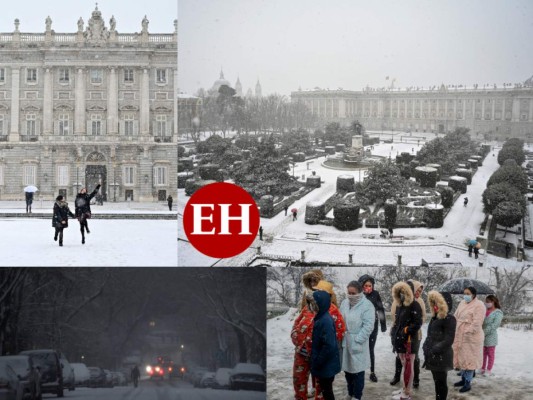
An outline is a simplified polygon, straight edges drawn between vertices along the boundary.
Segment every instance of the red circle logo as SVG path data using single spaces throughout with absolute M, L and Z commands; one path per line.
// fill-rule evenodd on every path
M 210 257 L 217 258 L 227 258 L 236 256 L 248 248 L 256 238 L 260 223 L 259 209 L 251 195 L 242 188 L 234 184 L 226 183 L 211 183 L 197 190 L 191 197 L 185 207 L 183 215 L 183 223 L 185 232 L 190 243 L 200 252 Z

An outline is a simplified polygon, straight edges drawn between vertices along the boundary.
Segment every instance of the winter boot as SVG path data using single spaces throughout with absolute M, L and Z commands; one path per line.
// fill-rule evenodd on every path
M 460 393 L 464 393 L 470 391 L 471 389 L 471 383 L 467 381 L 465 381 L 465 383 L 463 387 L 459 390 Z
M 59 246 L 63 247 L 61 246 L 63 246 L 63 242 L 61 241 L 59 241 Z
M 57 241 L 58 237 L 58 233 L 56 230 L 54 237 L 54 241 Z
M 85 222 L 85 227 L 88 234 L 90 233 L 90 230 L 89 230 L 87 222 Z
M 395 363 L 395 373 L 394 378 L 390 381 L 390 385 L 394 386 L 395 385 L 400 382 L 401 377 L 402 367 L 401 360 L 397 357 L 396 356 Z
M 464 377 L 462 377 L 461 381 L 455 383 L 454 386 L 455 387 L 461 387 L 465 385 L 466 383 L 466 381 Z
M 374 372 L 371 372 L 370 376 L 370 380 L 373 382 L 377 383 L 378 381 L 378 379 Z
M 414 388 L 418 388 L 419 387 L 419 383 L 420 365 L 420 359 L 417 357 L 416 356 L 414 363 L 414 371 L 413 386 Z

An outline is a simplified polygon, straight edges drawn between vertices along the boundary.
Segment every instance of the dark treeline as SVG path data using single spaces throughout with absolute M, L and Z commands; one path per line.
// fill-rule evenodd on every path
M 135 350 L 144 352 L 149 345 L 146 338 L 154 331 L 154 320 L 167 331 L 175 332 L 180 342 L 186 344 L 187 358 L 193 362 L 219 368 L 221 362 L 213 360 L 215 354 L 224 354 L 225 363 L 250 362 L 265 364 L 266 337 L 265 332 L 265 295 L 266 275 L 263 269 L 203 270 L 188 268 L 0 268 L 0 354 L 15 354 L 26 349 L 51 348 L 62 350 L 71 361 L 80 362 L 82 354 L 87 364 L 113 368 L 118 366 L 123 358 Z

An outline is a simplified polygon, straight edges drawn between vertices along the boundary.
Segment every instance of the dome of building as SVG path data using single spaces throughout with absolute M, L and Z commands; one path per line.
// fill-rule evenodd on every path
M 231 87 L 232 87 L 229 81 L 227 81 L 224 77 L 223 71 L 221 70 L 219 79 L 215 81 L 212 87 L 209 91 L 212 94 L 216 94 L 221 86 L 224 85 Z

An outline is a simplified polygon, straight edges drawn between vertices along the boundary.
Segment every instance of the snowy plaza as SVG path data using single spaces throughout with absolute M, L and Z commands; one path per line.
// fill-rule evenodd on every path
M 14 214 L 20 215 L 25 213 L 23 202 L 0 202 L 0 229 L 3 233 L 0 249 L 0 266 L 173 266 L 177 266 L 176 235 L 176 212 L 155 203 L 151 205 L 132 205 L 124 203 L 106 203 L 102 206 L 92 205 L 94 218 L 89 221 L 90 234 L 86 234 L 86 243 L 82 245 L 79 224 L 75 218 L 69 219 L 69 227 L 64 230 L 64 245 L 60 248 L 54 238 L 54 230 L 52 226 L 52 201 L 41 203 L 38 199 L 33 206 L 33 217 L 13 217 Z M 151 218 L 163 216 L 168 219 L 136 219 L 141 216 Z
M 480 227 L 485 217 L 481 196 L 492 173 L 498 169 L 497 154 L 502 143 L 492 142 L 493 150 L 475 174 L 466 194 L 460 196 L 445 219 L 443 228 L 395 228 L 394 235 L 402 240 L 380 238 L 379 229 L 362 227 L 352 231 L 340 231 L 330 226 L 306 224 L 304 220 L 306 205 L 310 202 L 323 201 L 335 192 L 336 179 L 340 175 L 353 175 L 356 182 L 364 179 L 366 170 L 346 171 L 328 168 L 323 165 L 324 156 L 295 164 L 294 175 L 303 181 L 315 171 L 323 184 L 289 206 L 298 210 L 298 219 L 294 222 L 290 213 L 286 217 L 283 211 L 271 218 L 261 218 L 264 234 L 263 242 L 258 238 L 249 249 L 235 258 L 218 260 L 209 258 L 201 254 L 186 242 L 181 217 L 188 198 L 182 189 L 178 189 L 179 239 L 179 264 L 185 266 L 234 266 L 267 264 L 272 265 L 284 265 L 280 262 L 259 260 L 254 264 L 254 257 L 259 255 L 259 247 L 262 254 L 285 260 L 300 260 L 303 253 L 306 262 L 348 264 L 351 253 L 354 265 L 397 265 L 400 256 L 403 265 L 420 265 L 422 259 L 429 263 L 442 263 L 467 266 L 478 266 L 479 261 L 487 265 L 514 266 L 524 264 L 515 258 L 506 259 L 488 254 L 481 250 L 479 259 L 469 258 L 465 243 L 479 234 Z M 389 140 L 394 136 L 394 143 L 382 143 L 373 146 L 372 155 L 394 158 L 403 151 L 415 155 L 426 141 L 435 138 L 434 134 L 416 133 L 417 137 L 425 136 L 425 141 L 410 139 L 409 134 L 402 132 L 368 132 Z M 515 235 L 507 233 L 506 240 L 517 242 Z M 467 196 L 469 200 L 468 206 L 463 208 L 463 200 Z M 309 239 L 309 234 L 317 234 L 318 240 Z M 327 215 L 332 216 L 333 210 Z

